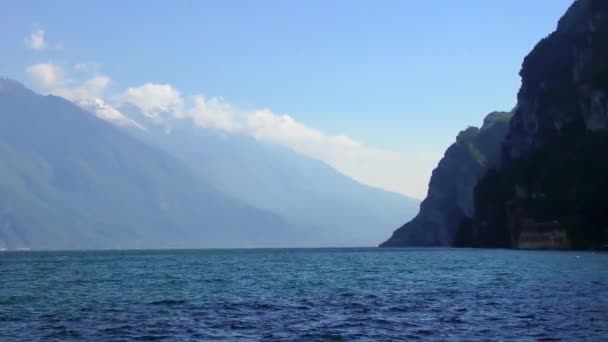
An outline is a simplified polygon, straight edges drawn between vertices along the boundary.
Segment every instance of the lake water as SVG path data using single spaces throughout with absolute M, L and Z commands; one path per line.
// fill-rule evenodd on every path
M 608 254 L 585 252 L 431 249 L 369 249 L 208 250 L 178 251 L 30 252 L 0 253 L 0 341 L 65 340 L 85 341 L 176 340 L 317 341 L 328 340 L 486 340 L 490 339 L 543 340 L 589 340 L 606 341 L 608 337 Z

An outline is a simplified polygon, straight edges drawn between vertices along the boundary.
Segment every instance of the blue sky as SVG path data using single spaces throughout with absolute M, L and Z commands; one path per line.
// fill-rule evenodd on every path
M 364 160 L 360 158 L 345 165 L 334 156 L 319 156 L 343 172 L 370 184 L 422 198 L 432 168 L 460 130 L 469 125 L 478 125 L 486 113 L 496 110 L 508 110 L 513 107 L 520 82 L 518 72 L 523 58 L 540 39 L 550 33 L 573 0 L 484 0 L 320 1 L 174 1 L 90 1 L 15 1 L 5 4 L 0 15 L 0 48 L 3 52 L 0 74 L 18 79 L 39 90 L 54 92 L 27 78 L 26 67 L 43 62 L 62 67 L 64 79 L 72 85 L 95 75 L 106 75 L 111 81 L 103 90 L 104 100 L 118 99 L 127 89 L 148 83 L 171 85 L 184 98 L 196 95 L 221 98 L 224 104 L 248 110 L 267 109 L 278 115 L 287 114 L 301 125 L 315 129 L 329 136 L 345 136 L 361 145 L 377 150 L 394 152 L 407 157 L 392 165 L 384 161 L 381 167 L 394 170 L 355 170 Z M 39 49 L 28 48 L 23 40 L 38 30 L 44 31 L 44 46 Z M 85 66 L 79 72 L 73 71 L 78 64 Z M 400 167 L 405 180 L 398 180 Z M 304 151 L 314 157 L 316 152 Z

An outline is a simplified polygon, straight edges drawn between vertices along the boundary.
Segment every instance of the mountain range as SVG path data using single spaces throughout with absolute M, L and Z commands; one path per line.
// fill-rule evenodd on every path
M 416 200 L 360 184 L 321 162 L 298 154 L 293 151 L 247 137 L 198 127 L 185 120 L 157 121 L 132 104 L 126 103 L 118 110 L 98 100 L 84 103 L 73 103 L 62 98 L 37 94 L 15 81 L 2 77 L 0 84 L 0 248 L 61 249 L 240 247 L 346 246 L 375 244 L 393 226 L 415 212 Z

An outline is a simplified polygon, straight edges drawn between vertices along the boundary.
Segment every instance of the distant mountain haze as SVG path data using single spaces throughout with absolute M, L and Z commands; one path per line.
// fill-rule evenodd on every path
M 119 131 L 113 126 L 92 116 L 75 105 L 59 97 L 38 95 L 11 81 L 2 80 L 0 91 L 0 201 L 0 244 L 5 248 L 58 249 L 87 248 L 146 248 L 280 245 L 288 227 L 281 218 L 225 196 L 198 178 L 191 170 L 169 155 Z
M 188 119 L 176 119 L 171 115 L 155 120 L 133 104 L 128 104 L 119 108 L 121 113 L 144 126 L 144 131 L 135 125 L 129 126 L 131 133 L 179 158 L 194 169 L 199 176 L 225 193 L 258 208 L 275 213 L 300 230 L 307 232 L 310 237 L 308 244 L 338 246 L 369 245 L 382 240 L 387 232 L 405 217 L 412 217 L 418 204 L 416 200 L 360 184 L 320 161 L 299 154 L 287 148 L 256 140 L 247 136 L 198 127 Z
M 186 120 L 158 122 L 135 106 L 127 104 L 118 111 L 102 102 L 72 103 L 59 97 L 39 95 L 4 77 L 0 83 L 0 248 L 60 249 L 125 248 L 246 247 L 374 245 L 395 225 L 412 214 L 418 202 L 399 195 L 361 185 L 321 162 L 297 154 L 293 151 L 249 138 L 196 127 Z

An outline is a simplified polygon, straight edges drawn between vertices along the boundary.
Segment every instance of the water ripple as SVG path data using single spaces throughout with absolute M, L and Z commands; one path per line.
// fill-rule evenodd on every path
M 414 249 L 392 250 L 362 249 L 313 250 L 72 252 L 4 253 L 0 255 L 0 335 L 4 341 L 57 340 L 93 341 L 221 340 L 266 341 L 489 340 L 536 340 L 540 341 L 577 340 L 603 341 L 608 334 L 608 255 L 595 253 L 538 252 L 488 250 Z

